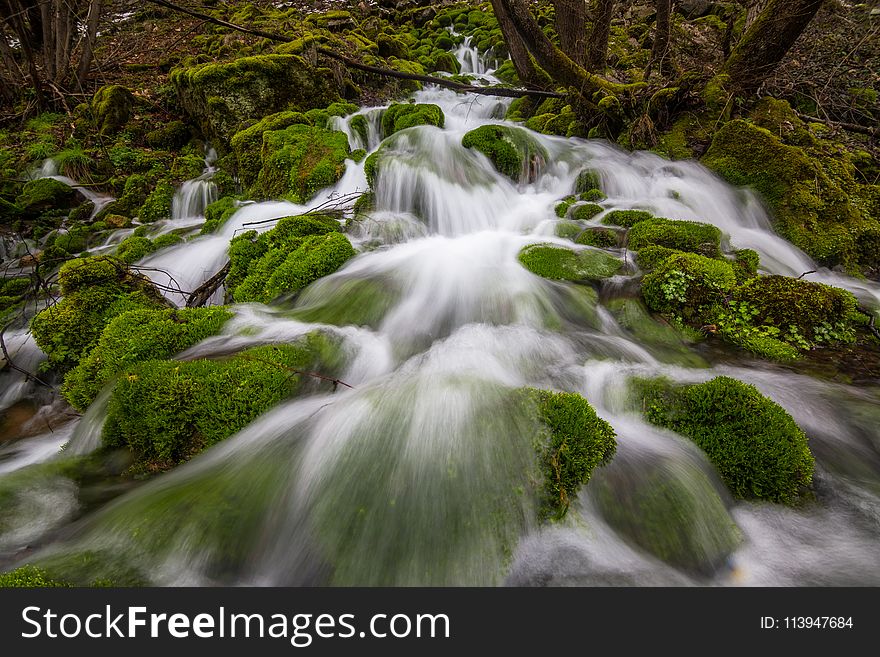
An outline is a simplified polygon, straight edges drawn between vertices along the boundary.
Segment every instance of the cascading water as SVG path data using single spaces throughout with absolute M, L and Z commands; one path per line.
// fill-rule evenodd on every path
M 460 141 L 467 129 L 500 121 L 505 102 L 429 88 L 415 94 L 416 101 L 440 104 L 446 116 L 446 128 L 415 127 L 391 136 L 376 184 L 376 210 L 355 220 L 364 252 L 287 303 L 238 305 L 223 332 L 186 351 L 180 358 L 206 357 L 264 343 L 289 342 L 317 329 L 340 341 L 347 366 L 340 378 L 352 386 L 283 403 L 219 445 L 92 512 L 60 541 L 45 540 L 40 557 L 111 553 L 155 584 L 361 585 L 384 584 L 822 585 L 880 584 L 880 449 L 876 391 L 818 380 L 765 363 L 711 366 L 678 341 L 636 340 L 589 288 L 537 278 L 518 264 L 517 252 L 531 242 L 569 243 L 552 235 L 554 201 L 569 194 L 584 166 L 601 172 L 605 209 L 643 208 L 663 216 L 714 223 L 734 247 L 757 249 L 766 272 L 793 275 L 818 268 L 806 255 L 772 233 L 765 211 L 750 193 L 730 188 L 695 163 L 669 162 L 648 153 L 628 154 L 605 143 L 531 134 L 549 156 L 534 181 L 515 184 Z M 661 374 L 681 382 L 699 382 L 724 374 L 753 384 L 788 410 L 809 435 L 816 460 L 820 501 L 802 509 L 731 500 L 703 454 L 686 439 L 646 424 L 627 402 L 628 379 Z M 522 492 L 530 477 L 531 444 L 515 440 L 531 427 L 511 400 L 511 391 L 526 385 L 581 393 L 617 431 L 618 453 L 610 465 L 597 470 L 563 524 L 537 525 L 532 502 Z M 243 205 L 217 234 L 195 238 L 146 259 L 145 264 L 170 272 L 185 290 L 192 290 L 223 265 L 229 239 L 242 230 L 272 228 L 273 220 L 315 207 L 335 197 L 367 189 L 362 166 L 349 161 L 345 176 L 304 206 L 278 201 Z M 695 500 L 689 533 L 699 564 L 670 564 L 637 548 L 614 519 L 614 497 L 651 479 Z M 15 510 L 22 518 L 0 543 L 11 551 L 68 522 L 76 507 L 65 479 L 55 476 L 24 486 Z M 81 455 L 97 447 L 104 403 L 100 400 L 79 423 L 68 448 Z M 878 286 L 822 270 L 815 278 L 853 290 L 876 307 Z M 352 147 L 378 147 L 375 128 L 365 140 L 342 118 L 332 125 L 347 132 Z M 456 53 L 463 67 L 485 72 L 489 67 L 466 42 Z M 30 521 L 41 495 L 56 501 L 56 511 L 37 523 Z

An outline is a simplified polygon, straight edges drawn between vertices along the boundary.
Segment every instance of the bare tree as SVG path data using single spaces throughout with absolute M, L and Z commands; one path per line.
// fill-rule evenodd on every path
M 498 0 L 491 0 L 494 12 L 510 55 L 511 60 L 521 82 L 527 87 L 542 88 L 541 76 L 538 72 L 529 52 L 518 33 L 502 3 Z
M 673 69 L 670 51 L 672 0 L 655 0 L 655 7 L 656 11 L 655 26 L 651 57 L 645 71 L 645 78 L 649 75 L 652 69 L 656 66 L 663 76 L 670 73 Z

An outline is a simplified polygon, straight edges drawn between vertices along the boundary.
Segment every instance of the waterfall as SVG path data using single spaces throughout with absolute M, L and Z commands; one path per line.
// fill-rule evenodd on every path
M 607 197 L 592 225 L 613 209 L 643 209 L 663 217 L 716 224 L 727 247 L 756 249 L 764 272 L 791 276 L 818 269 L 810 278 L 851 290 L 873 308 L 880 306 L 880 286 L 820 268 L 807 255 L 774 233 L 766 210 L 751 192 L 732 188 L 695 162 L 670 162 L 650 153 L 628 153 L 606 142 L 528 133 L 548 154 L 546 165 L 531 182 L 514 182 L 497 172 L 484 156 L 461 146 L 462 135 L 479 125 L 507 124 L 501 117 L 508 102 L 426 86 L 412 99 L 440 105 L 446 117 L 445 127 L 411 127 L 387 138 L 375 186 L 375 206 L 349 234 L 361 252 L 338 271 L 313 283 L 293 300 L 275 304 L 239 304 L 221 333 L 187 350 L 182 359 L 218 355 L 269 342 L 291 342 L 316 329 L 338 340 L 345 365 L 340 378 L 354 387 L 284 401 L 233 436 L 183 464 L 121 495 L 83 520 L 74 535 L 46 543 L 38 557 L 111 547 L 157 585 L 489 585 L 505 584 L 691 585 L 880 585 L 880 466 L 876 393 L 853 385 L 816 379 L 764 362 L 730 365 L 684 345 L 674 333 L 638 340 L 603 297 L 625 290 L 634 270 L 625 268 L 601 290 L 536 277 L 517 262 L 520 248 L 539 241 L 580 248 L 554 235 L 556 201 L 574 192 L 577 175 L 587 167 L 598 174 Z M 686 384 L 728 375 L 752 384 L 787 410 L 810 436 L 822 489 L 821 500 L 801 509 L 730 500 L 704 454 L 681 437 L 648 424 L 631 408 L 627 392 L 632 377 L 661 375 Z M 617 432 L 618 454 L 608 469 L 598 469 L 564 522 L 541 526 L 526 490 L 534 457 L 527 422 L 511 393 L 524 385 L 582 394 Z M 367 189 L 363 165 L 348 161 L 344 177 L 303 205 L 278 200 L 243 204 L 216 234 L 194 237 L 142 260 L 156 281 L 181 287 L 166 296 L 177 304 L 224 265 L 230 238 L 247 230 L 269 231 L 277 220 Z M 640 484 L 650 473 L 703 503 L 691 529 L 703 570 L 673 566 L 637 547 L 609 518 L 607 494 Z M 378 149 L 382 107 L 331 119 L 331 127 L 347 134 L 351 148 Z M 212 192 L 210 161 L 203 175 L 178 189 L 172 222 L 199 219 Z M 105 401 L 102 397 L 70 431 L 70 453 L 86 454 L 99 444 Z M 463 70 L 492 81 L 490 64 L 467 40 L 455 51 Z M 3 546 L 42 535 L 23 518 L 19 533 L 0 535 Z M 6 466 L 10 471 L 46 456 L 37 449 Z M 357 114 L 367 118 L 367 134 L 350 127 Z M 63 523 L 70 506 L 66 501 L 50 524 Z M 64 501 L 68 492 L 54 480 L 46 483 Z M 607 248 L 607 255 L 626 261 L 625 251 Z

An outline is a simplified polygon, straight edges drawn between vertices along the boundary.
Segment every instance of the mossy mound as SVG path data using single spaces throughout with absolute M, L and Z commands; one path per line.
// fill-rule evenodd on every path
M 62 395 L 75 408 L 83 412 L 94 401 L 105 384 L 118 373 L 140 362 L 167 359 L 211 335 L 218 333 L 223 324 L 232 316 L 224 307 L 153 310 L 135 310 L 124 313 L 111 320 L 104 329 L 96 345 L 65 377 L 61 390 Z
M 238 431 L 279 402 L 296 393 L 302 384 L 300 372 L 320 369 L 321 354 L 330 346 L 326 338 L 319 334 L 311 334 L 298 343 L 258 347 L 247 350 L 227 360 L 201 360 L 182 362 L 154 360 L 124 368 L 109 400 L 102 438 L 104 445 L 112 447 L 130 447 L 140 463 L 151 468 L 163 469 L 185 460 Z
M 135 99 L 131 91 L 121 85 L 107 85 L 100 88 L 93 97 L 91 104 L 91 110 L 96 129 L 102 134 L 108 134 L 116 132 L 127 124 L 131 116 L 131 112 L 134 106 Z
M 728 262 L 709 258 L 696 254 L 682 253 L 669 256 L 643 279 L 641 290 L 648 307 L 654 311 L 682 318 L 688 322 L 700 322 L 711 313 L 711 308 L 717 303 L 721 302 L 736 284 L 736 278 L 733 268 Z
M 660 218 L 651 218 L 634 224 L 630 229 L 627 236 L 628 248 L 635 251 L 651 246 L 660 246 L 680 251 L 696 253 L 713 258 L 720 256 L 720 247 L 721 231 L 716 227 L 709 224 Z
M 421 125 L 429 125 L 442 128 L 445 124 L 445 117 L 440 107 L 432 104 L 393 103 L 389 106 L 382 115 L 382 122 L 383 136 L 386 138 L 399 131 L 408 128 Z
M 320 282 L 305 292 L 298 300 L 297 307 L 292 313 L 294 317 L 306 322 L 330 324 L 340 326 L 352 325 L 359 326 L 368 326 L 377 330 L 387 313 L 399 300 L 400 294 L 390 281 L 379 279 L 339 277 Z
M 578 233 L 574 241 L 578 244 L 602 248 L 615 248 L 621 246 L 623 239 L 623 235 L 614 230 L 608 228 L 592 227 L 588 227 Z
M 611 461 L 616 450 L 615 432 L 609 424 L 598 416 L 587 400 L 577 394 L 533 389 L 527 389 L 527 394 L 537 406 L 539 418 L 545 429 L 536 441 L 543 478 L 543 490 L 541 498 L 541 512 L 544 517 L 556 519 L 563 517 L 580 488 L 588 482 L 594 469 Z
M 0 574 L 0 588 L 45 588 L 72 587 L 71 583 L 54 579 L 46 570 L 30 565 L 26 565 L 7 572 Z
M 63 299 L 37 314 L 31 322 L 31 331 L 38 346 L 47 354 L 50 363 L 64 370 L 71 368 L 96 344 L 102 331 L 112 318 L 130 310 L 167 307 L 168 304 L 149 280 L 132 273 L 122 261 L 110 256 L 99 256 L 69 261 L 63 265 L 59 273 L 59 282 Z
M 622 261 L 600 250 L 590 249 L 576 251 L 550 244 L 534 244 L 522 248 L 518 256 L 519 261 L 526 269 L 539 276 L 554 280 L 582 281 L 587 280 L 598 280 L 612 276 L 622 267 Z
M 292 125 L 311 125 L 311 120 L 303 113 L 288 110 L 272 114 L 246 128 L 235 133 L 230 140 L 232 151 L 236 158 L 238 174 L 243 186 L 247 188 L 255 183 L 262 167 L 261 155 L 263 142 L 263 134 L 267 132 L 285 129 Z
M 638 402 L 651 423 L 670 429 L 693 440 L 707 455 L 734 496 L 745 499 L 757 499 L 793 505 L 802 499 L 811 487 L 814 463 L 805 435 L 786 411 L 776 403 L 762 395 L 755 387 L 728 377 L 718 377 L 702 384 L 677 386 L 664 379 L 638 380 L 635 385 Z
M 701 161 L 731 184 L 751 187 L 758 191 L 769 206 L 775 218 L 777 232 L 826 266 L 841 264 L 847 267 L 871 266 L 878 260 L 871 240 L 862 237 L 880 231 L 876 207 L 872 209 L 869 199 L 873 186 L 857 184 L 851 158 L 826 145 L 815 148 L 806 148 L 787 144 L 768 130 L 743 120 L 727 122 L 715 135 L 709 149 Z
M 204 212 L 206 220 L 201 229 L 200 234 L 209 234 L 217 231 L 239 208 L 236 198 L 231 196 L 225 196 L 210 204 L 206 207 Z
M 179 234 L 168 233 L 158 236 L 156 239 L 152 240 L 142 235 L 132 235 L 121 242 L 117 248 L 115 256 L 127 264 L 132 264 L 142 259 L 160 249 L 180 243 L 184 240 Z
M 495 169 L 515 182 L 531 182 L 536 179 L 538 171 L 548 157 L 546 150 L 525 130 L 516 127 L 496 125 L 485 125 L 466 133 L 462 139 L 462 146 L 480 151 L 491 161 Z
M 571 210 L 571 218 L 577 221 L 588 221 L 605 210 L 603 207 L 595 203 L 587 202 L 589 203 L 579 203 L 574 205 Z
M 595 477 L 591 488 L 601 514 L 608 523 L 630 543 L 671 565 L 699 575 L 710 575 L 725 563 L 741 541 L 741 535 L 713 481 L 697 464 L 651 455 L 652 459 L 640 458 L 631 463 L 618 458 Z
M 629 228 L 640 222 L 649 220 L 655 218 L 650 212 L 639 210 L 613 210 L 605 215 L 602 219 L 602 223 L 606 225 L 611 225 Z
M 234 238 L 230 244 L 230 270 L 226 282 L 228 292 L 236 302 L 258 301 L 266 303 L 282 294 L 297 292 L 312 282 L 335 271 L 356 253 L 349 241 L 340 232 L 339 224 L 331 218 L 319 215 L 305 215 L 282 219 L 274 229 L 258 236 L 254 230 Z
M 345 133 L 299 124 L 294 124 L 282 130 L 263 132 L 263 143 L 260 156 L 262 165 L 255 183 L 251 186 L 250 195 L 259 198 L 286 198 L 296 203 L 303 204 L 309 200 L 321 189 L 337 182 L 345 171 L 345 160 L 351 155 Z
M 331 70 L 312 67 L 302 57 L 286 54 L 272 54 L 246 57 L 222 64 L 207 64 L 190 68 L 172 70 L 170 79 L 186 112 L 198 123 L 204 134 L 226 144 L 244 122 L 287 109 L 306 110 L 316 107 L 323 107 L 338 99 Z
M 735 290 L 732 295 L 732 302 L 747 306 L 747 311 L 752 325 L 776 327 L 780 330 L 776 337 L 796 347 L 807 348 L 814 344 L 827 344 L 837 342 L 852 342 L 855 338 L 855 327 L 852 319 L 859 303 L 850 292 L 820 283 L 774 275 L 753 278 Z
M 143 223 L 151 223 L 171 216 L 173 198 L 175 193 L 175 187 L 165 180 L 161 180 L 147 197 L 137 213 L 139 220 Z
M 76 190 L 61 182 L 50 178 L 42 178 L 34 180 L 27 181 L 15 201 L 16 211 L 31 216 L 37 216 L 43 212 L 56 209 L 68 209 L 76 207 L 81 200 Z

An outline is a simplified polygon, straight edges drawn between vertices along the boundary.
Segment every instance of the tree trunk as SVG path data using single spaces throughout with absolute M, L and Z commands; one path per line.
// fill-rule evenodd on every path
M 744 27 L 744 32 L 747 32 L 749 28 L 753 25 L 756 19 L 765 8 L 769 0 L 748 0 L 746 17 L 746 21 Z
M 40 0 L 40 7 L 42 30 L 42 47 L 44 67 L 48 78 L 54 79 L 55 75 L 55 59 L 53 51 L 55 41 L 54 32 L 54 25 L 53 0 Z
M 76 77 L 77 83 L 81 90 L 88 76 L 92 60 L 96 35 L 102 9 L 102 4 L 101 0 L 91 0 L 86 25 L 86 32 L 83 39 L 83 44 L 78 66 Z
M 529 11 L 527 0 L 499 0 L 506 10 L 523 41 L 538 63 L 556 82 L 574 89 L 583 97 L 599 89 L 614 91 L 617 86 L 587 71 L 569 58 L 564 52 L 549 40 Z
M 654 37 L 652 47 L 651 57 L 645 71 L 645 78 L 649 75 L 655 65 L 663 76 L 670 73 L 673 69 L 670 51 L 671 16 L 672 6 L 672 0 L 655 0 L 656 15 Z
M 730 85 L 740 93 L 755 92 L 775 69 L 791 47 L 818 11 L 824 0 L 768 0 L 764 9 L 736 46 L 724 65 L 723 72 L 730 75 Z
M 523 85 L 527 87 L 542 88 L 541 79 L 528 51 L 500 0 L 491 0 L 493 9 L 513 64 L 519 78 Z
M 569 58 L 580 66 L 584 66 L 586 62 L 586 27 L 587 9 L 586 0 L 554 0 L 556 29 L 562 50 Z
M 593 25 L 588 38 L 585 68 L 591 72 L 602 72 L 606 66 L 609 35 L 615 0 L 597 0 L 593 10 Z

